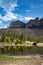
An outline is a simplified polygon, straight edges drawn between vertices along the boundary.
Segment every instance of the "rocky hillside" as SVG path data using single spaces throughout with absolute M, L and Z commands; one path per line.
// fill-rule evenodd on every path
M 39 21 L 39 18 L 35 18 L 37 19 L 31 20 L 26 24 L 27 29 L 28 28 L 29 28 L 38 29 L 36 28 L 41 29 L 39 28 L 43 29 L 43 19 L 42 17 Z
M 26 27 L 25 23 L 22 22 L 18 20 L 19 21 L 11 22 L 11 25 L 10 23 L 9 28 L 25 28 Z
M 39 21 L 39 18 L 35 18 L 33 21 L 33 19 L 29 21 L 26 23 L 24 23 L 18 20 L 18 21 L 11 22 L 9 26 L 9 28 L 26 28 L 37 29 L 41 29 L 39 28 L 43 29 L 43 19 L 42 17 Z
M 23 34 L 27 36 L 30 35 L 35 36 L 39 36 L 43 37 L 43 19 L 42 17 L 39 21 L 39 18 L 35 18 L 34 20 L 30 20 L 28 23 L 24 23 L 20 21 L 15 21 L 10 23 L 9 27 L 5 29 L 0 29 L 0 34 L 4 33 L 2 32 L 7 33 L 14 33 L 18 34 L 25 33 Z

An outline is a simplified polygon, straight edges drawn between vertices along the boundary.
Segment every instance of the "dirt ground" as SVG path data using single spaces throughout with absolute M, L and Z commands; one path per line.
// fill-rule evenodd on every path
M 31 60 L 22 60 L 10 61 L 0 61 L 0 65 L 43 65 L 43 56 L 39 57 L 40 56 L 36 56 L 31 58 L 33 59 Z
M 23 61 L 19 60 L 17 61 L 12 62 L 6 61 L 7 62 L 3 61 L 5 62 L 1 61 L 3 62 L 0 61 L 0 65 L 43 65 L 43 60 L 21 60 Z

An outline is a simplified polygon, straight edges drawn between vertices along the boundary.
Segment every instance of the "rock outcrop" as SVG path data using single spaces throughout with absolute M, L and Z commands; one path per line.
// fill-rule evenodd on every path
M 39 21 L 39 18 L 35 18 L 37 19 L 31 20 L 26 24 L 26 25 L 27 28 L 31 28 L 33 29 L 40 28 L 38 29 L 43 28 L 43 19 L 42 17 Z
M 18 20 L 19 21 L 11 22 L 11 25 L 10 23 L 9 28 L 25 28 L 26 27 L 25 23 L 22 22 Z

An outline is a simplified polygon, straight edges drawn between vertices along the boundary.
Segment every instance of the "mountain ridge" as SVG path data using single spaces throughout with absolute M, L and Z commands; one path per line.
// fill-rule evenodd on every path
M 15 21 L 10 23 L 9 28 L 34 28 L 32 29 L 37 28 L 43 28 L 43 19 L 42 17 L 39 21 L 39 18 L 34 18 L 36 19 L 32 19 L 26 23 L 23 22 L 19 20 Z
M 21 34 L 22 33 L 26 36 L 30 35 L 35 36 L 43 37 L 42 34 L 43 36 L 43 18 L 40 19 L 40 21 L 37 17 L 36 19 L 28 21 L 28 23 L 26 23 L 26 24 L 20 21 L 15 21 L 11 23 L 10 23 L 9 27 L 2 29 L 0 29 L 0 36 L 3 32 L 4 33 L 11 34 L 9 33 Z

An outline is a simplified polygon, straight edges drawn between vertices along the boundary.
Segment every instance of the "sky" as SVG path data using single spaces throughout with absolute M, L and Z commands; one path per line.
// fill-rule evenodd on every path
M 42 18 L 43 16 L 43 0 L 0 0 L 0 28 L 4 28 L 8 27 L 11 22 L 18 20 L 20 20 L 26 23 L 30 20 L 33 19 L 37 17 Z

